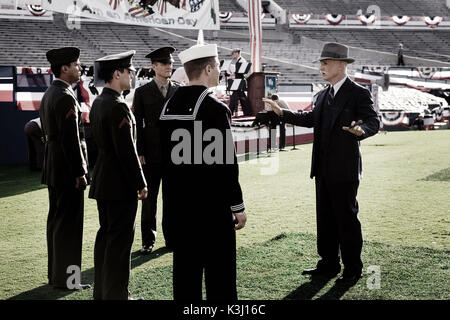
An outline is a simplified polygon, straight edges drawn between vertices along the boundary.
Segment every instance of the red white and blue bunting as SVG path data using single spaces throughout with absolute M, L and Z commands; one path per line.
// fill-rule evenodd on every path
M 432 28 L 436 28 L 442 20 L 443 18 L 439 16 L 426 16 L 422 17 L 422 19 L 428 26 L 428 27 Z
M 358 15 L 358 19 L 360 20 L 363 25 L 371 25 L 376 21 L 377 17 L 377 16 L 373 14 L 367 15 L 361 14 L 363 15 Z
M 411 18 L 410 16 L 391 16 L 391 18 L 397 25 L 401 26 L 406 24 Z
M 446 120 L 450 120 L 450 107 L 447 106 L 447 107 L 440 106 L 433 109 L 432 112 L 436 123 L 437 122 L 443 122 Z
M 384 126 L 409 126 L 409 119 L 405 111 L 393 111 L 391 112 L 381 112 L 382 120 Z
M 233 12 L 219 12 L 219 18 L 221 23 L 225 23 L 229 21 L 233 15 Z
M 324 17 L 329 23 L 333 25 L 337 25 L 341 23 L 341 22 L 345 17 L 344 15 L 338 14 L 340 15 L 332 14 L 326 14 Z
M 27 8 L 29 12 L 35 16 L 40 16 L 44 15 L 47 11 L 44 9 L 39 5 L 27 5 Z
M 312 15 L 310 14 L 292 14 L 291 16 L 294 21 L 298 24 L 305 24 L 310 20 Z

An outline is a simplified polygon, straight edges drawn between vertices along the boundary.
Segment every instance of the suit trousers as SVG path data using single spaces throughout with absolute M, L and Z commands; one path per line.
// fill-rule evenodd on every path
M 135 229 L 135 222 L 137 207 L 137 200 L 130 200 L 115 201 L 105 200 L 97 200 L 97 205 L 99 214 L 100 228 L 97 233 L 95 242 L 94 253 L 95 281 L 94 279 L 94 299 L 99 300 L 127 300 L 129 294 L 128 287 L 131 265 L 131 250 L 133 242 Z
M 145 164 L 143 167 L 145 177 L 149 187 L 148 197 L 142 200 L 141 223 L 142 245 L 147 246 L 154 245 L 156 239 L 157 227 L 157 203 L 159 191 L 162 179 L 162 173 L 163 169 L 161 164 Z M 171 246 L 169 226 L 170 222 L 167 211 L 164 205 L 165 200 L 164 197 L 164 183 L 162 183 L 162 225 L 163 233 L 167 248 Z
M 359 181 L 353 182 L 339 182 L 331 181 L 326 177 L 319 175 L 315 179 L 316 187 L 316 208 L 317 230 L 317 249 L 321 259 L 316 267 L 331 270 L 340 269 L 339 260 L 339 249 L 346 272 L 361 272 L 363 265 L 360 257 L 362 248 L 363 241 L 360 221 L 358 220 L 357 215 L 359 210 L 358 203 L 356 198 Z
M 211 301 L 232 301 L 237 300 L 236 277 L 236 244 L 235 231 L 231 225 L 229 230 L 223 230 L 219 231 L 212 237 L 207 236 L 191 241 L 182 241 L 178 242 L 174 249 L 173 258 L 173 288 L 174 300 L 181 301 L 198 301 L 202 300 L 202 287 L 203 273 L 205 278 L 206 299 Z M 196 231 L 196 234 L 204 234 L 205 229 Z
M 67 279 L 69 275 L 67 272 L 67 268 L 72 265 L 78 266 L 81 271 L 82 245 L 84 209 L 84 191 L 71 187 L 60 187 L 48 186 L 49 200 L 49 211 L 47 221 L 47 238 L 48 260 L 48 276 L 49 284 L 58 287 L 67 287 Z
M 25 126 L 24 130 L 27 138 L 28 148 L 28 153 L 29 165 L 31 170 L 41 170 L 43 165 L 44 153 L 45 146 L 42 139 L 43 135 L 41 129 L 36 122 L 30 120 Z
M 247 97 L 244 91 L 245 90 L 235 90 L 237 91 L 233 91 L 232 95 L 230 97 L 229 108 L 232 114 L 233 115 L 238 106 L 238 101 L 240 101 L 241 105 L 244 115 L 249 115 L 251 114 L 251 110 L 250 110 Z

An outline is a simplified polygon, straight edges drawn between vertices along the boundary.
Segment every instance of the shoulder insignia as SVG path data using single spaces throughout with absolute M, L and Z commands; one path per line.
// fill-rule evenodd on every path
M 74 116 L 76 116 L 76 114 L 74 110 L 72 109 L 70 109 L 65 116 L 66 120 L 67 119 L 73 115 Z
M 119 129 L 121 129 L 124 125 L 128 125 L 126 126 L 131 127 L 131 125 L 129 121 L 126 117 L 124 117 L 119 125 Z

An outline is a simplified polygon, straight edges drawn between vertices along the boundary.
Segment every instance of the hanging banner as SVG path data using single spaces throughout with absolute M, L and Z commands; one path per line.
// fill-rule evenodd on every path
M 312 15 L 310 14 L 292 14 L 291 16 L 294 21 L 298 24 L 306 24 L 310 19 Z
M 411 18 L 410 16 L 391 16 L 391 18 L 397 25 L 401 26 L 406 24 Z
M 345 17 L 344 15 L 338 14 L 340 15 L 332 14 L 327 14 L 326 13 L 325 18 L 330 24 L 334 25 L 338 25 Z
M 218 0 L 148 0 L 144 1 L 134 0 L 97 0 L 93 1 L 81 0 L 42 0 L 42 8 L 48 10 L 76 16 L 126 24 L 165 28 L 182 29 L 191 29 L 220 30 L 219 9 L 219 5 Z

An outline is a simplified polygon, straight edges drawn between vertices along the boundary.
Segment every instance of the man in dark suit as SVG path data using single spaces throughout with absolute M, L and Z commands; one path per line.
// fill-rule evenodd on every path
M 136 51 L 129 51 L 123 53 L 107 56 L 97 60 L 98 66 L 98 77 L 105 81 L 105 86 L 101 94 L 95 99 L 90 113 L 90 117 L 93 137 L 98 149 L 98 157 L 95 165 L 89 197 L 97 200 L 97 206 L 99 214 L 100 228 L 97 233 L 94 251 L 95 280 L 94 285 L 94 300 L 125 300 L 129 299 L 128 285 L 130 272 L 131 249 L 134 237 L 135 223 L 138 200 L 144 199 L 147 195 L 146 181 L 139 161 L 136 149 L 136 125 L 134 116 L 122 96 L 122 91 L 130 89 L 134 70 L 131 60 Z
M 153 71 L 155 75 L 152 81 L 141 87 L 136 89 L 133 102 L 133 107 L 137 125 L 137 149 L 140 161 L 144 171 L 145 176 L 149 184 L 149 196 L 142 201 L 141 223 L 142 241 L 142 245 L 141 254 L 147 254 L 151 253 L 155 243 L 157 228 L 157 202 L 160 185 L 162 180 L 160 130 L 158 122 L 163 106 L 168 99 L 172 96 L 179 86 L 171 81 L 173 59 L 172 54 L 176 49 L 172 47 L 162 47 L 149 53 L 146 57 L 151 59 Z M 164 186 L 164 181 L 162 193 L 163 201 L 163 205 L 162 226 L 166 247 L 171 249 L 170 219 L 165 209 Z
M 29 165 L 31 171 L 38 171 L 42 170 L 44 155 L 44 146 L 45 146 L 42 132 L 40 118 L 33 119 L 26 123 L 24 130 L 27 139 L 28 153 Z
M 373 106 L 373 102 L 370 92 L 347 77 L 347 64 L 355 61 L 348 57 L 348 47 L 335 43 L 328 43 L 324 46 L 320 59 L 320 71 L 324 80 L 328 81 L 331 85 L 318 93 L 314 110 L 307 112 L 297 113 L 287 110 L 283 110 L 270 100 L 264 99 L 285 122 L 296 125 L 314 128 L 314 137 L 311 172 L 311 178 L 315 177 L 316 189 L 317 247 L 321 259 L 314 269 L 304 270 L 303 274 L 332 278 L 340 272 L 340 255 L 344 266 L 344 271 L 337 283 L 355 283 L 361 277 L 363 265 L 360 256 L 363 242 L 360 222 L 357 217 L 359 209 L 356 197 L 359 184 L 362 174 L 362 162 L 360 150 L 360 141 L 377 133 L 379 128 L 379 120 Z
M 91 287 L 87 285 L 68 283 L 68 266 L 77 266 L 81 271 L 81 260 L 84 208 L 84 193 L 87 183 L 87 152 L 81 116 L 81 110 L 71 85 L 79 80 L 81 69 L 79 58 L 80 50 L 74 47 L 66 47 L 47 51 L 46 56 L 51 65 L 51 69 L 56 78 L 44 94 L 40 107 L 40 116 L 45 143 L 45 147 L 42 182 L 48 186 L 49 198 L 49 211 L 47 223 L 48 273 L 49 284 L 57 288 L 74 289 L 85 289 Z
M 249 106 L 247 97 L 243 89 L 239 89 L 234 91 L 230 97 L 229 107 L 231 111 L 232 115 L 233 115 L 235 111 L 238 106 L 238 101 L 240 101 L 243 112 L 245 116 L 251 115 L 251 111 Z M 240 49 L 237 48 L 232 51 L 232 55 L 233 59 L 230 65 L 229 72 L 231 76 L 230 78 L 241 79 L 245 82 L 244 74 L 239 72 L 241 65 L 247 61 L 242 57 L 240 53 Z
M 216 44 L 194 46 L 178 54 L 189 78 L 189 86 L 180 87 L 164 107 L 160 118 L 162 151 L 164 170 L 164 180 L 166 184 L 167 209 L 171 217 L 174 234 L 173 283 L 174 300 L 202 300 L 202 280 L 204 272 L 207 300 L 237 300 L 236 279 L 236 246 L 235 231 L 245 226 L 246 217 L 239 177 L 238 167 L 230 125 L 231 117 L 229 108 L 217 99 L 208 89 L 218 85 L 220 72 Z

